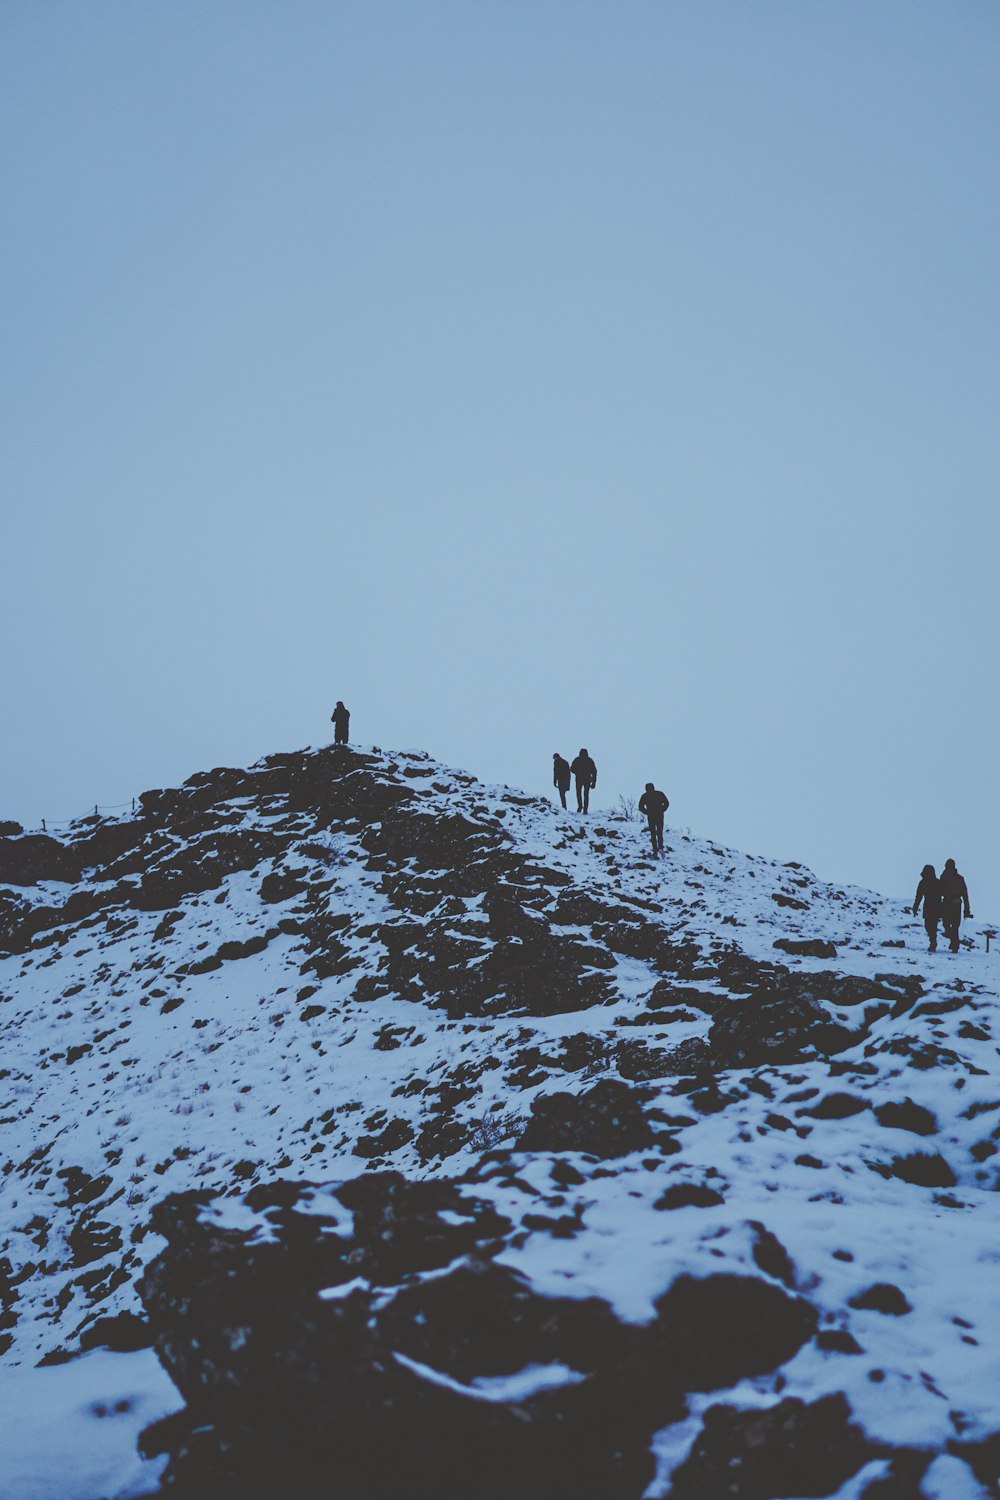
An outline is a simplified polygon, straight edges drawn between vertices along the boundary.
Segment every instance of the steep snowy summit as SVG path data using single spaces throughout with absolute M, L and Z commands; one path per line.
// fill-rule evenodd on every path
M 995 951 L 926 954 L 923 927 L 902 904 L 667 828 L 665 858 L 653 861 L 643 825 L 597 809 L 587 818 L 409 754 L 342 747 L 272 756 L 248 770 L 220 769 L 143 796 L 136 817 L 80 820 L 67 837 L 0 835 L 0 1403 L 12 1425 L 0 1442 L 0 1500 L 88 1500 L 156 1492 L 184 1497 L 572 1497 L 766 1500 L 775 1496 L 968 1497 L 1000 1493 L 1000 1140 Z M 38 1410 L 62 1410 L 61 1440 L 31 1468 Z

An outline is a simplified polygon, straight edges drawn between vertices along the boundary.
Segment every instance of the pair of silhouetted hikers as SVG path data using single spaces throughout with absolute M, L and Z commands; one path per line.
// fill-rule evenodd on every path
M 350 712 L 339 699 L 331 716 L 335 729 L 335 744 L 348 744 Z
M 585 813 L 589 812 L 589 792 L 596 787 L 597 777 L 596 765 L 586 748 L 582 748 L 571 764 L 557 752 L 553 754 L 553 783 L 559 792 L 563 809 L 567 807 L 566 797 L 572 780 L 576 781 L 577 811 Z
M 924 924 L 928 935 L 930 952 L 936 951 L 938 922 L 942 924 L 952 952 L 959 952 L 959 934 L 963 913 L 966 919 L 972 919 L 969 895 L 964 877 L 958 872 L 954 859 L 948 859 L 939 878 L 934 869 L 930 863 L 924 867 L 917 889 L 912 910 L 916 917 L 922 901 L 924 910 Z

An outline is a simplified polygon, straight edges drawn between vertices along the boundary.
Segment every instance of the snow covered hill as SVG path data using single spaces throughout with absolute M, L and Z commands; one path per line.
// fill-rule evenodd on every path
M 922 926 L 898 903 L 668 829 L 664 860 L 653 862 L 643 826 L 600 810 L 585 818 L 411 754 L 332 749 L 273 756 L 249 770 L 220 769 L 143 797 L 137 818 L 81 821 L 63 842 L 31 835 L 0 838 L 0 1401 L 11 1427 L 0 1445 L 0 1500 L 97 1500 L 164 1489 L 175 1495 L 327 1495 L 308 1475 L 339 1454 L 344 1495 L 555 1495 L 614 1497 L 974 1496 L 999 1492 L 1000 1470 L 1000 1206 L 996 951 L 926 954 Z M 40 1411 L 60 1412 L 58 1441 L 37 1437 Z M 145 1461 L 133 1454 L 139 1429 L 187 1404 L 144 1439 Z M 148 1348 L 148 1321 L 176 1393 Z

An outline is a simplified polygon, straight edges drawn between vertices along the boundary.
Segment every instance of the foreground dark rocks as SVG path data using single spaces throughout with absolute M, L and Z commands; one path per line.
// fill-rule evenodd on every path
M 852 1421 L 849 1403 L 841 1393 L 807 1404 L 795 1397 L 760 1411 L 747 1411 L 721 1405 L 707 1411 L 703 1430 L 692 1451 L 673 1476 L 671 1500 L 775 1500 L 780 1497 L 826 1496 L 838 1489 L 869 1460 L 885 1450 L 871 1442 Z
M 651 1322 L 627 1324 L 599 1297 L 554 1297 L 496 1257 L 525 1228 L 499 1214 L 471 1182 L 409 1182 L 397 1173 L 372 1173 L 328 1189 L 283 1183 L 250 1192 L 239 1204 L 189 1194 L 167 1200 L 155 1213 L 154 1227 L 169 1243 L 140 1283 L 158 1353 L 188 1403 L 185 1412 L 146 1432 L 145 1451 L 170 1455 L 163 1491 L 193 1500 L 262 1496 L 304 1500 L 332 1495 L 381 1500 L 412 1494 L 446 1500 L 550 1499 L 556 1493 L 600 1500 L 638 1500 L 656 1471 L 649 1443 L 657 1429 L 684 1416 L 689 1393 L 717 1389 L 778 1368 L 815 1334 L 818 1318 L 808 1303 L 764 1277 L 728 1274 L 676 1277 L 658 1299 Z

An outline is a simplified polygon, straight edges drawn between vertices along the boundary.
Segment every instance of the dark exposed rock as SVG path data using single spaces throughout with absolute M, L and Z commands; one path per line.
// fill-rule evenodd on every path
M 591 1375 L 610 1359 L 622 1361 L 631 1355 L 637 1342 L 604 1302 L 596 1298 L 568 1299 L 538 1297 L 527 1278 L 501 1264 L 473 1260 L 446 1276 L 402 1288 L 386 1312 L 382 1326 L 393 1348 L 464 1383 L 478 1378 L 513 1374 L 531 1365 L 564 1364 L 582 1374 Z
M 1000 1489 L 1000 1431 L 974 1441 L 953 1441 L 949 1446 L 950 1450 L 965 1461 L 982 1484 L 987 1486 L 991 1495 L 995 1495 Z
M 838 1120 L 848 1118 L 863 1112 L 870 1107 L 870 1102 L 854 1095 L 843 1092 L 835 1092 L 826 1095 L 814 1105 L 805 1105 L 797 1111 L 798 1115 L 821 1120 Z
M 887 1043 L 871 1045 L 866 1049 L 866 1054 L 876 1055 L 880 1052 L 903 1058 L 918 1071 L 930 1071 L 941 1068 L 963 1068 L 963 1062 L 958 1053 L 935 1042 L 916 1037 L 898 1036 Z M 966 1070 L 973 1073 L 985 1071 L 965 1063 Z
M 795 1353 L 816 1329 L 814 1309 L 772 1285 L 748 1276 L 679 1277 L 658 1300 L 650 1323 L 623 1323 L 602 1300 L 542 1296 L 527 1278 L 493 1259 L 511 1225 L 449 1182 L 408 1183 L 396 1174 L 371 1174 L 332 1189 L 352 1218 L 346 1224 L 332 1197 L 328 1214 L 309 1188 L 279 1183 L 252 1189 L 244 1203 L 268 1225 L 267 1235 L 224 1227 L 196 1194 L 167 1199 L 154 1213 L 154 1226 L 169 1242 L 141 1282 L 159 1354 L 188 1403 L 186 1412 L 146 1431 L 143 1451 L 169 1454 L 163 1493 L 220 1500 L 281 1495 L 284 1500 L 317 1500 L 316 1475 L 334 1475 L 343 1494 L 393 1500 L 401 1494 L 432 1495 L 438 1500 L 551 1499 L 554 1483 L 581 1500 L 638 1500 L 655 1472 L 649 1443 L 657 1428 L 682 1416 L 687 1391 L 709 1390 L 773 1370 Z M 548 1384 L 524 1378 L 537 1369 L 553 1374 Z M 517 1378 L 508 1391 L 494 1383 Z
M 560 892 L 556 903 L 549 916 L 549 920 L 557 925 L 572 925 L 590 927 L 596 922 L 613 923 L 629 921 L 636 915 L 629 907 L 606 902 L 584 890 L 574 887 Z
M 397 862 L 412 860 L 418 868 L 459 872 L 466 870 L 487 854 L 498 837 L 498 832 L 458 813 L 434 815 L 424 811 L 408 809 L 398 805 L 402 798 L 393 798 L 388 800 L 393 809 L 391 815 L 383 817 L 380 828 L 366 830 L 361 843 L 373 853 L 385 854 Z M 412 797 L 412 792 L 401 788 L 405 798 Z
M 84 1351 L 103 1347 L 113 1352 L 127 1353 L 151 1347 L 153 1340 L 149 1324 L 133 1313 L 127 1311 L 111 1316 L 97 1318 L 85 1328 L 80 1338 L 80 1348 Z
M 815 1334 L 817 1315 L 811 1305 L 753 1276 L 721 1274 L 705 1277 L 679 1276 L 656 1304 L 657 1316 L 652 1328 L 657 1341 L 657 1372 L 680 1371 L 686 1391 L 710 1390 L 729 1385 L 740 1378 L 773 1370 L 791 1358 Z
M 719 995 L 678 984 L 669 979 L 660 979 L 648 997 L 646 1003 L 650 1010 L 688 1006 L 712 1016 L 724 1001 Z
M 278 928 L 272 928 L 266 932 L 242 941 L 232 940 L 224 943 L 213 953 L 182 967 L 177 973 L 197 975 L 217 970 L 226 962 L 234 961 L 255 955 L 263 951 L 277 934 Z
M 253 829 L 238 828 L 209 834 L 181 847 L 146 873 L 132 893 L 131 902 L 138 910 L 155 911 L 176 907 L 185 896 L 217 889 L 229 875 L 255 868 L 263 859 L 280 853 L 281 845 L 273 834 Z
M 529 1120 L 517 1142 L 517 1149 L 524 1151 L 579 1151 L 603 1158 L 614 1158 L 654 1145 L 656 1134 L 644 1108 L 643 1093 L 615 1080 L 602 1080 L 582 1094 L 552 1093 L 535 1100 Z
M 704 1077 L 712 1067 L 714 1060 L 708 1042 L 702 1037 L 689 1037 L 671 1050 L 666 1060 L 669 1065 L 664 1071 L 677 1075 L 690 1075 L 696 1080 Z
M 12 838 L 0 837 L 0 882 L 17 886 L 34 886 L 45 881 L 74 882 L 79 878 L 81 870 L 79 858 L 73 850 L 52 837 L 42 834 L 29 834 Z
M 422 1160 L 426 1162 L 454 1155 L 468 1143 L 472 1132 L 465 1122 L 448 1113 L 439 1113 L 431 1117 L 420 1131 L 415 1142 L 416 1149 Z
M 946 1188 L 955 1186 L 957 1182 L 955 1174 L 943 1156 L 939 1153 L 914 1152 L 908 1155 L 895 1157 L 889 1168 L 891 1175 L 915 1185 L 931 1188 Z
M 704 1184 L 676 1183 L 667 1189 L 654 1204 L 654 1208 L 662 1210 L 671 1210 L 689 1206 L 702 1207 L 710 1207 L 723 1204 L 725 1200 L 722 1194 Z
M 101 822 L 82 837 L 74 838 L 72 848 L 82 868 L 88 870 L 103 869 L 113 864 L 129 852 L 137 849 L 143 844 L 149 830 L 145 819 L 116 822 Z
M 782 972 L 771 981 L 772 988 L 800 999 L 815 999 L 832 1005 L 847 1007 L 865 1005 L 878 1000 L 898 1002 L 903 994 L 909 997 L 922 992 L 919 977 L 901 978 L 885 975 L 873 979 L 862 976 L 838 974 L 832 971 L 824 970 L 813 972 Z
M 857 1340 L 849 1331 L 842 1329 L 822 1329 L 817 1333 L 815 1341 L 817 1347 L 826 1352 L 840 1353 L 850 1355 L 856 1355 L 864 1352 Z
M 702 1082 L 688 1093 L 689 1104 L 701 1115 L 709 1115 L 722 1112 L 727 1106 L 738 1101 L 745 1096 L 737 1090 L 723 1090 L 715 1080 L 710 1078 L 707 1082 Z
M 935 1134 L 938 1130 L 938 1123 L 934 1114 L 928 1109 L 907 1098 L 900 1102 L 890 1101 L 878 1106 L 874 1110 L 875 1117 L 880 1125 L 889 1128 L 902 1129 L 923 1136 Z
M 526 897 L 530 897 L 530 888 L 521 887 L 508 883 L 498 883 L 488 889 L 483 900 L 483 910 L 488 914 L 491 935 L 498 938 L 533 939 L 544 933 L 547 926 L 546 918 L 527 904 Z
M 395 1118 L 387 1123 L 378 1134 L 369 1136 L 363 1135 L 359 1137 L 354 1146 L 354 1154 L 367 1158 L 371 1158 L 388 1154 L 406 1144 L 413 1138 L 414 1132 L 413 1126 L 407 1121 L 401 1118 Z
M 312 972 L 320 979 L 349 972 L 361 962 L 352 949 L 343 939 L 351 928 L 351 917 L 345 913 L 333 913 L 320 911 L 303 923 L 301 930 L 309 954 L 302 966 L 303 972 Z
M 405 940 L 388 946 L 383 968 L 388 989 L 404 998 L 421 999 L 440 1006 L 453 1016 L 477 1016 L 521 1011 L 537 1015 L 557 1014 L 607 1002 L 611 989 L 605 971 L 614 967 L 614 958 L 603 948 L 566 935 L 553 935 L 544 923 L 525 937 L 511 935 L 489 942 L 478 928 L 464 928 L 452 919 L 444 918 L 421 924 L 406 924 Z M 393 930 L 383 929 L 383 942 Z
M 8 1257 L 0 1257 L 0 1355 L 6 1353 L 13 1339 L 13 1330 L 16 1326 L 18 1319 L 15 1307 L 19 1297 L 12 1266 Z
M 933 1456 L 925 1451 L 914 1451 L 904 1450 L 893 1455 L 886 1467 L 886 1472 L 871 1480 L 861 1492 L 860 1500 L 926 1500 L 926 1493 L 921 1482 Z
M 853 1422 L 846 1397 L 839 1393 L 809 1404 L 791 1397 L 763 1410 L 744 1411 L 730 1406 L 713 1406 L 706 1412 L 701 1431 L 688 1458 L 673 1472 L 671 1500 L 777 1500 L 781 1497 L 829 1496 L 880 1451 Z
M 761 1223 L 751 1221 L 751 1228 L 754 1234 L 753 1258 L 758 1267 L 767 1274 L 782 1282 L 790 1288 L 794 1288 L 796 1280 L 795 1266 L 787 1250 L 778 1238 Z
M 636 1082 L 641 1082 L 663 1077 L 675 1071 L 673 1054 L 665 1050 L 648 1047 L 642 1042 L 627 1041 L 619 1044 L 616 1050 L 616 1062 L 618 1071 L 623 1078 Z
M 838 952 L 835 944 L 829 941 L 818 939 L 793 939 L 783 938 L 775 941 L 773 947 L 792 955 L 824 959 L 836 957 Z
M 260 887 L 260 898 L 267 903 L 284 902 L 298 895 L 307 888 L 307 884 L 301 877 L 303 870 L 294 871 L 285 870 L 272 872 L 263 878 Z
M 23 827 L 15 821 L 7 820 L 0 820 L 0 838 L 7 838 L 20 836 L 24 831 Z
M 790 997 L 772 989 L 765 989 L 746 999 L 735 999 L 725 1002 L 715 1014 L 709 1034 L 709 1047 L 720 1068 L 745 1068 L 767 1063 L 780 1064 L 814 1056 L 825 1056 L 843 1049 L 858 1040 L 854 1033 L 832 1020 L 824 1006 L 814 999 Z
M 869 1310 L 892 1316 L 902 1316 L 912 1311 L 912 1307 L 900 1288 L 890 1283 L 877 1283 L 849 1299 L 849 1306 L 859 1310 Z
M 521 1048 L 515 1056 L 515 1066 L 508 1071 L 509 1081 L 519 1087 L 526 1087 L 530 1078 L 542 1076 L 552 1071 L 583 1072 L 598 1069 L 606 1062 L 609 1046 L 607 1038 L 583 1032 L 561 1038 L 559 1044 L 545 1049 L 535 1046 Z

